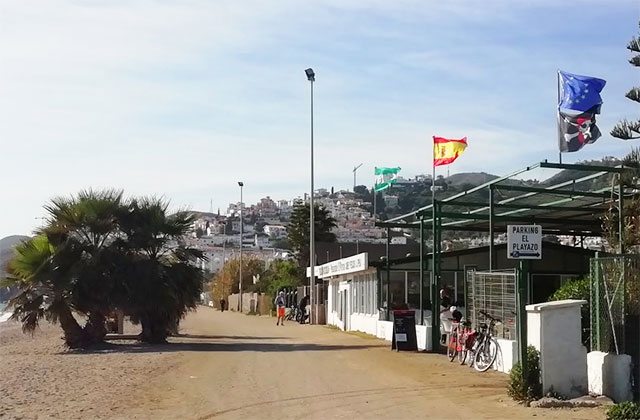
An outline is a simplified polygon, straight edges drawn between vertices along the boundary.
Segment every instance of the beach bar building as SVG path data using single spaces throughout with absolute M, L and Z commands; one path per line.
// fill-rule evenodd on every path
M 605 270 L 598 270 L 604 258 L 625 258 L 623 221 L 625 200 L 640 198 L 639 189 L 623 180 L 631 169 L 621 166 L 552 163 L 544 161 L 449 197 L 438 191 L 433 203 L 392 219 L 377 222 L 377 226 L 387 229 L 387 255 L 371 261 L 366 254 L 348 256 L 317 267 L 316 277 L 324 282 L 326 322 L 345 330 L 361 331 L 391 340 L 393 309 L 413 309 L 416 313 L 416 333 L 419 349 L 438 351 L 442 330 L 440 316 L 431 316 L 433 308 L 441 309 L 439 292 L 445 285 L 452 290 L 454 302 L 476 326 L 487 320 L 479 312 L 486 312 L 503 321 L 498 332 L 502 360 L 497 363 L 499 370 L 508 371 L 526 350 L 527 334 L 525 305 L 543 302 L 563 283 L 573 278 L 589 276 L 596 293 Z M 623 297 L 618 305 L 624 313 L 606 332 L 604 305 L 592 305 L 591 318 L 597 321 L 596 328 L 591 328 L 590 350 L 608 351 L 608 338 L 614 330 L 628 338 L 625 349 L 616 349 L 638 358 L 638 342 L 630 339 L 640 335 L 636 325 L 629 329 L 631 315 Z M 506 233 L 511 225 L 539 226 L 541 234 L 551 242 L 542 242 L 541 259 L 523 260 L 508 258 L 506 244 L 495 243 L 498 235 Z M 488 236 L 488 247 L 443 252 L 442 232 L 476 233 Z M 392 230 L 414 233 L 419 242 L 419 253 L 401 258 L 390 258 Z M 607 234 L 616 237 L 614 255 L 597 254 L 584 246 L 587 238 L 601 238 Z M 546 178 L 551 170 L 550 181 L 535 184 L 518 181 L 525 177 Z M 574 247 L 557 244 L 559 238 L 572 238 Z M 629 277 L 623 290 L 634 280 Z M 612 222 L 605 226 L 606 215 Z
M 432 350 L 432 298 L 428 286 L 422 291 L 426 301 L 420 309 L 420 256 L 411 256 L 390 260 L 388 275 L 386 260 L 382 259 L 370 261 L 368 253 L 362 253 L 316 266 L 316 277 L 323 283 L 325 290 L 325 322 L 346 331 L 360 331 L 391 342 L 393 309 L 409 309 L 415 311 L 417 339 L 419 350 Z M 533 263 L 529 275 L 531 303 L 544 302 L 563 282 L 588 275 L 590 258 L 594 256 L 594 251 L 577 247 L 565 246 L 549 242 L 543 242 L 543 253 L 547 258 Z M 484 295 L 476 291 L 476 298 L 485 300 L 482 308 L 505 320 L 499 337 L 512 354 L 516 346 L 515 288 L 513 276 L 507 276 L 516 268 L 517 262 L 506 259 L 506 244 L 495 245 L 498 263 L 504 269 L 496 284 L 485 285 Z M 470 289 L 470 273 L 488 271 L 489 246 L 442 253 L 441 283 L 452 291 L 454 304 L 464 313 L 468 306 L 465 301 L 465 281 Z M 430 270 L 425 270 L 425 277 L 431 276 Z

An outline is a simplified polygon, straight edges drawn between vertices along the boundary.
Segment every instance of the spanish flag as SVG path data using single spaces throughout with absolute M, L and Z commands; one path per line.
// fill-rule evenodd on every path
M 465 137 L 461 139 L 447 139 L 434 136 L 433 139 L 433 166 L 447 165 L 455 161 L 461 153 L 463 153 L 467 146 L 467 138 Z

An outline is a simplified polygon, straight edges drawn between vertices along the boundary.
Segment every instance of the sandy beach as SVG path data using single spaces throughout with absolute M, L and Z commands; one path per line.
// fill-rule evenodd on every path
M 59 327 L 46 324 L 33 336 L 23 335 L 17 323 L 0 323 L 0 419 L 48 419 L 221 419 L 344 418 L 348 419 L 403 418 L 549 418 L 596 419 L 604 417 L 601 409 L 557 410 L 530 409 L 516 404 L 506 395 L 507 376 L 494 372 L 479 373 L 451 362 L 441 355 L 389 351 L 389 344 L 374 338 L 345 333 L 324 327 L 292 324 L 276 327 L 273 318 L 249 316 L 201 308 L 182 323 L 180 337 L 170 338 L 170 345 L 148 346 L 125 340 L 114 341 L 100 349 L 87 352 L 70 352 L 63 347 Z M 137 328 L 128 324 L 125 333 L 137 333 Z
M 121 400 L 150 376 L 160 374 L 171 366 L 171 359 L 176 360 L 176 356 L 159 351 L 140 354 L 111 350 L 108 345 L 103 349 L 90 352 L 70 352 L 64 345 L 59 327 L 44 322 L 34 335 L 23 334 L 18 323 L 9 321 L 0 323 L 0 418 L 44 419 L 49 418 L 69 419 L 92 418 L 127 418 L 116 413 L 121 407 Z M 137 332 L 136 326 L 127 325 L 128 333 Z

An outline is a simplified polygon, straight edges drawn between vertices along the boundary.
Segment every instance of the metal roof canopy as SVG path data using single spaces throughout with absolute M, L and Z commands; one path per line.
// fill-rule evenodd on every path
M 588 185 L 607 176 L 624 173 L 633 169 L 620 166 L 610 167 L 599 165 L 553 163 L 544 161 L 462 192 L 436 201 L 442 230 L 481 232 L 505 232 L 507 224 L 541 224 L 544 234 L 552 234 L 584 236 L 602 236 L 602 215 L 612 206 L 618 207 L 620 198 L 639 196 L 638 191 L 624 190 L 617 185 L 594 190 Z M 520 185 L 513 178 L 539 168 L 560 170 L 565 169 L 587 173 L 579 177 L 547 187 Z M 391 228 L 420 228 L 419 218 L 423 218 L 425 228 L 432 229 L 433 221 L 433 205 L 429 204 L 414 211 L 385 221 L 376 222 L 376 226 Z M 522 194 L 501 199 L 496 198 L 502 192 L 522 192 Z M 489 192 L 487 201 L 472 196 L 483 191 Z
M 623 210 L 624 198 L 640 196 L 638 189 L 626 190 L 620 182 L 616 183 L 612 175 L 634 170 L 623 166 L 611 167 L 599 165 L 551 163 L 544 161 L 462 192 L 442 199 L 404 215 L 376 223 L 378 227 L 393 228 L 414 228 L 420 231 L 420 323 L 424 324 L 424 297 L 425 257 L 430 257 L 432 264 L 430 287 L 433 308 L 440 308 L 440 285 L 442 230 L 489 232 L 489 271 L 497 268 L 495 256 L 495 232 L 505 232 L 508 224 L 540 224 L 543 233 L 582 236 L 602 236 L 603 232 L 601 218 L 607 210 L 615 206 L 618 214 L 618 235 L 623 238 Z M 521 182 L 514 182 L 514 177 L 524 174 L 535 169 L 570 170 L 587 174 L 546 187 L 525 185 Z M 518 328 L 521 332 L 520 343 L 526 342 L 526 321 L 523 322 L 526 297 L 526 280 L 528 276 L 528 261 L 521 261 L 517 271 L 518 297 Z M 390 285 L 390 268 L 392 263 L 389 259 L 390 235 L 387 234 L 387 250 L 384 264 L 387 278 L 386 287 L 386 297 L 391 296 Z M 432 344 L 440 341 L 439 317 L 431 316 Z M 428 227 L 432 231 L 433 247 L 431 254 L 426 256 L 425 231 Z M 606 187 L 595 189 L 591 184 L 604 177 Z M 379 280 L 378 285 L 379 307 L 381 307 L 382 284 Z M 520 346 L 521 360 L 526 360 L 526 346 Z M 522 194 L 499 197 L 506 192 Z M 618 251 L 623 254 L 622 239 Z M 390 319 L 388 306 L 385 318 Z M 481 192 L 488 192 L 485 197 Z

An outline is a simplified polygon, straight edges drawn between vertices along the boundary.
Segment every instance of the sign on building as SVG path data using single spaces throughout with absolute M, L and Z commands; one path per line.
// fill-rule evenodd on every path
M 542 227 L 538 225 L 507 225 L 507 259 L 542 259 Z
M 316 277 L 323 278 L 355 272 L 365 270 L 368 268 L 368 254 L 367 252 L 329 262 L 323 265 L 315 266 Z M 308 266 L 306 276 L 310 277 L 311 270 Z

